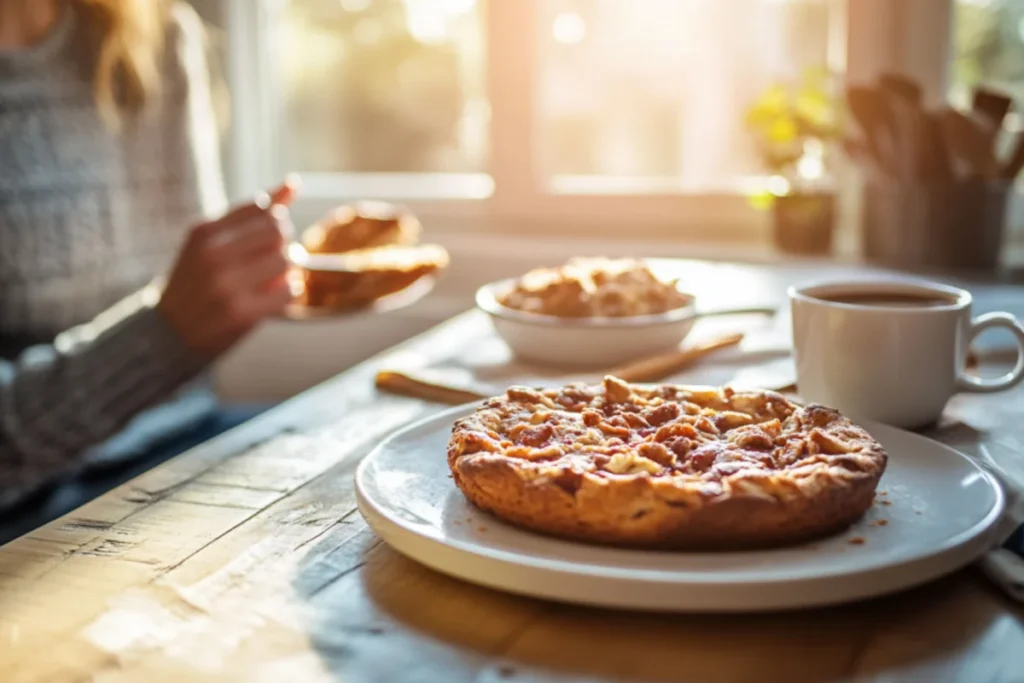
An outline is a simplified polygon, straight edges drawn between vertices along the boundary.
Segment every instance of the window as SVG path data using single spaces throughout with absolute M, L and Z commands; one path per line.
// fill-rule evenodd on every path
M 796 79 L 808 66 L 864 80 L 883 70 L 899 70 L 920 79 L 930 97 L 949 90 L 957 98 L 979 81 L 1016 90 L 1024 102 L 1024 5 L 1016 0 L 624 0 L 221 0 L 228 8 L 236 137 L 249 141 L 245 155 L 235 152 L 236 191 L 247 192 L 291 169 L 304 174 L 308 196 L 326 205 L 362 196 L 406 201 L 418 211 L 464 219 L 471 228 L 532 225 L 543 231 L 649 229 L 651 235 L 736 229 L 746 236 L 768 224 L 742 194 L 765 179 L 742 119 L 746 108 L 772 81 Z
M 735 192 L 737 179 L 762 173 L 744 125 L 744 110 L 774 79 L 797 79 L 802 70 L 827 67 L 833 3 L 816 0 L 773 2 L 762 0 L 651 0 L 624 3 L 620 0 L 542 0 L 537 11 L 539 136 L 540 164 L 547 186 L 553 190 L 609 192 L 646 189 L 692 193 Z
M 467 173 L 485 171 L 487 158 L 488 105 L 484 90 L 484 33 L 482 5 L 474 0 L 294 0 L 285 4 L 277 27 L 274 46 L 281 97 L 277 115 L 282 135 L 280 157 L 284 167 L 316 172 Z
M 1017 101 L 1024 102 L 1024 4 L 1017 0 L 956 0 L 954 11 L 953 44 L 953 57 L 951 77 L 951 99 L 960 106 L 970 106 L 970 89 L 981 84 L 1012 94 Z
M 970 107 L 973 87 L 983 86 L 1007 93 L 1020 105 L 1024 103 L 1024 4 L 1018 0 L 955 0 L 953 19 L 952 60 L 950 74 L 950 100 L 958 106 L 966 109 Z M 999 140 L 1000 153 L 1004 159 L 1010 156 L 1018 135 L 1024 134 L 1024 117 L 1018 109 L 1009 113 L 1004 120 L 1004 133 Z M 1024 202 L 1018 201 L 1011 205 L 1010 224 L 1020 231 L 1024 225 Z M 1020 178 L 1017 187 L 1024 188 L 1024 178 Z

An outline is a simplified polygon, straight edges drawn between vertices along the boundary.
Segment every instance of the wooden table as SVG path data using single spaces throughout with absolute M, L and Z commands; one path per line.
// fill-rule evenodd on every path
M 252 422 L 143 475 L 61 519 L 0 548 L 0 681 L 191 681 L 579 681 L 590 680 L 681 681 L 1024 681 L 1024 610 L 1008 602 L 972 568 L 911 592 L 854 605 L 796 613 L 749 616 L 647 615 L 558 605 L 497 593 L 441 576 L 397 555 L 372 534 L 354 507 L 352 476 L 359 459 L 388 432 L 439 407 L 375 392 L 372 379 L 377 368 L 450 363 L 491 337 L 484 316 L 470 312 L 300 396 Z M 1024 471 L 1020 450 L 1024 436 L 1023 389 L 1007 396 L 956 398 L 937 437 L 975 455 L 983 449 L 1019 473 Z M 791 271 L 744 271 L 761 289 L 779 295 L 785 282 L 808 273 Z M 1024 294 L 1008 289 L 982 291 L 1018 306 L 1024 315 Z

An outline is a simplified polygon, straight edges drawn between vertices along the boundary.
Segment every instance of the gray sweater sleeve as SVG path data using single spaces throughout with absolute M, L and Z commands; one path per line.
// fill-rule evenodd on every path
M 133 415 L 167 397 L 172 391 L 202 370 L 203 362 L 184 347 L 153 305 L 156 293 L 148 288 L 111 309 L 88 324 L 66 331 L 51 345 L 28 348 L 15 362 L 0 361 L 0 508 L 14 501 L 74 466 L 77 457 L 88 448 L 115 434 Z

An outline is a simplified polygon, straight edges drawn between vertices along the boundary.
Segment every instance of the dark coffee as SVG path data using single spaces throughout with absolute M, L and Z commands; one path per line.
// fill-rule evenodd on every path
M 815 297 L 825 301 L 852 305 L 888 308 L 924 308 L 948 306 L 956 303 L 956 299 L 938 294 L 923 293 L 919 294 L 903 293 L 871 292 L 845 292 L 828 295 L 822 295 Z

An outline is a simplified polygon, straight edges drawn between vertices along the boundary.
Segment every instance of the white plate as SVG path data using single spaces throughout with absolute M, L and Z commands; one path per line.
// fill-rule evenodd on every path
M 668 611 L 746 611 L 787 609 L 838 603 L 884 594 L 932 580 L 970 563 L 995 543 L 993 531 L 1004 504 L 1002 491 L 990 476 L 957 451 L 921 436 L 872 422 L 864 425 L 890 454 L 889 466 L 879 488 L 879 501 L 856 526 L 835 537 L 786 549 L 723 553 L 650 552 L 594 546 L 550 538 L 507 525 L 471 506 L 453 484 L 445 459 L 452 422 L 476 406 L 461 406 L 405 428 L 382 443 L 360 465 L 355 476 L 359 508 L 372 528 L 396 550 L 440 572 L 492 588 L 547 599 L 600 606 Z M 863 545 L 850 543 L 855 538 L 865 539 Z
M 380 298 L 365 306 L 337 309 L 329 307 L 317 307 L 307 306 L 300 303 L 290 303 L 281 316 L 287 320 L 298 321 L 333 319 L 369 313 L 382 313 L 407 307 L 417 302 L 429 293 L 435 287 L 437 277 L 425 276 L 416 281 L 407 288 Z

